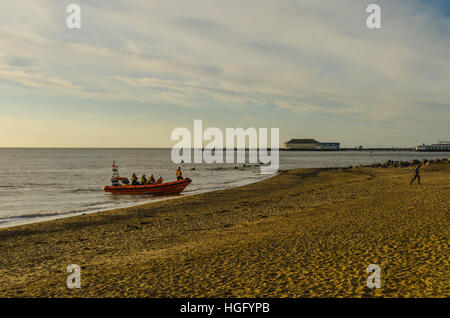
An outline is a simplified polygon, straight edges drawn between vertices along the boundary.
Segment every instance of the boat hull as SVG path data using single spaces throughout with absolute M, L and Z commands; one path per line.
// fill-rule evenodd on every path
M 177 181 L 151 185 L 130 185 L 110 186 L 106 186 L 102 189 L 106 192 L 114 194 L 140 194 L 163 195 L 176 195 L 181 193 L 193 180 L 187 179 Z

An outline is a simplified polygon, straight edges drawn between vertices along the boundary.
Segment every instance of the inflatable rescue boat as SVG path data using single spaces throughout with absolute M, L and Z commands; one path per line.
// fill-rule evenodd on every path
M 164 195 L 174 195 L 179 194 L 193 181 L 187 178 L 182 180 L 165 183 L 156 184 L 136 185 L 120 185 L 104 186 L 103 189 L 106 192 L 117 194 L 141 194 Z
M 181 193 L 192 181 L 191 179 L 187 178 L 176 181 L 164 183 L 155 184 L 151 184 L 137 185 L 130 184 L 128 178 L 120 177 L 117 167 L 114 162 L 112 166 L 113 175 L 111 180 L 112 184 L 111 186 L 104 186 L 103 189 L 106 193 L 107 192 L 114 194 L 140 194 L 163 195 L 176 195 Z

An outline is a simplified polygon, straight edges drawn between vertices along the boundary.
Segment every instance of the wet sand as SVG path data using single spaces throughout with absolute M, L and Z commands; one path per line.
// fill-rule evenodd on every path
M 422 167 L 422 185 L 408 185 L 413 168 L 304 169 L 281 172 L 278 176 L 247 186 L 121 209 L 5 229 L 0 229 L 0 297 L 286 297 L 450 297 L 449 241 L 450 163 Z M 366 269 L 369 264 L 378 264 L 381 269 L 381 289 L 369 289 L 366 284 L 367 276 Z M 68 289 L 66 267 L 71 264 L 81 265 L 81 289 Z

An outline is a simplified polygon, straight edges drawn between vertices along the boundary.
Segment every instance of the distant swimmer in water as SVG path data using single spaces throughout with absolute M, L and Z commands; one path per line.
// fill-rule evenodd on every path
M 420 162 L 416 168 L 414 168 L 413 177 L 410 183 L 411 186 L 415 180 L 416 178 L 418 181 L 419 186 L 420 184 L 420 177 L 419 173 L 420 173 L 419 169 L 421 168 L 421 166 Z
M 177 181 L 182 180 L 183 180 L 182 171 L 181 173 L 181 169 L 179 166 L 178 169 L 177 168 L 176 173 Z

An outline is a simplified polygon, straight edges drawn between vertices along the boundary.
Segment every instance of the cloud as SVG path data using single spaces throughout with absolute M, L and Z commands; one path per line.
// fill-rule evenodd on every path
M 52 76 L 52 77 L 37 73 L 28 72 L 21 70 L 17 70 L 9 69 L 11 70 L 0 69 L 0 78 L 6 81 L 20 84 L 24 86 L 36 88 L 47 88 L 62 89 L 60 88 L 69 89 L 76 89 L 80 87 L 71 82 L 67 80 Z
M 180 18 L 176 20 L 176 23 L 180 25 L 183 28 L 191 31 L 196 33 L 209 34 L 215 34 L 222 29 L 219 24 L 215 23 L 212 21 L 205 19 L 188 17 L 190 18 Z
M 283 117 L 315 114 L 371 122 L 405 123 L 405 118 L 426 118 L 440 126 L 446 115 L 450 98 L 450 69 L 449 12 L 445 1 L 378 0 L 382 10 L 382 30 L 369 30 L 365 25 L 367 1 L 354 0 L 330 1 L 297 0 L 267 1 L 228 1 L 219 3 L 204 0 L 186 1 L 112 1 L 100 4 L 96 1 L 79 0 L 82 11 L 82 30 L 70 30 L 65 27 L 65 7 L 70 1 L 55 2 L 50 0 L 28 3 L 25 10 L 18 1 L 6 0 L 0 18 L 0 75 L 1 83 L 18 83 L 28 88 L 45 88 L 54 93 L 100 101 L 116 100 L 179 107 L 186 110 L 202 108 L 206 112 L 227 109 L 232 113 L 247 106 L 256 111 L 265 106 L 281 113 L 276 125 L 283 126 Z M 438 115 L 423 113 L 430 109 Z

